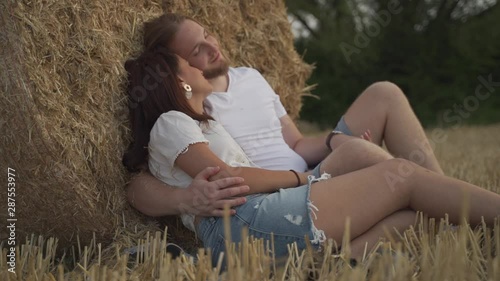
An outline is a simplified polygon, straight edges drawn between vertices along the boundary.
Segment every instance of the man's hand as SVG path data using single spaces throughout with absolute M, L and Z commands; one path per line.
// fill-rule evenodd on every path
M 343 134 L 337 134 L 332 137 L 330 141 L 330 144 L 332 148 L 333 149 L 337 148 L 337 147 L 346 142 L 353 139 L 359 139 L 355 136 L 351 136 Z M 371 132 L 368 128 L 359 138 L 366 140 L 367 141 L 372 142 L 372 139 Z
M 240 177 L 230 177 L 218 179 L 210 182 L 209 179 L 220 171 L 220 167 L 208 167 L 203 170 L 195 177 L 190 185 L 186 188 L 185 197 L 182 201 L 180 208 L 181 213 L 185 213 L 194 214 L 200 216 L 222 216 L 224 207 L 226 204 L 231 208 L 244 204 L 246 201 L 246 197 L 234 197 L 244 194 L 250 190 L 249 186 L 243 185 L 244 179 Z M 237 212 L 232 208 L 230 214 L 233 215 Z
M 372 139 L 371 132 L 368 128 L 367 131 L 364 131 L 366 132 L 359 137 L 361 138 L 368 141 L 372 142 Z

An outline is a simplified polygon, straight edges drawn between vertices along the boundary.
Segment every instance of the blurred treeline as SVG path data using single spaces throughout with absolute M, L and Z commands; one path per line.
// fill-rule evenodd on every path
M 321 99 L 305 97 L 301 118 L 331 128 L 358 95 L 370 84 L 376 81 L 387 80 L 394 82 L 403 89 L 424 126 L 450 126 L 500 122 L 500 5 L 494 0 L 286 0 L 289 16 L 294 18 L 295 26 L 300 26 L 304 35 L 296 39 L 296 47 L 299 53 L 304 55 L 304 60 L 316 66 L 308 84 L 319 84 L 313 93 Z

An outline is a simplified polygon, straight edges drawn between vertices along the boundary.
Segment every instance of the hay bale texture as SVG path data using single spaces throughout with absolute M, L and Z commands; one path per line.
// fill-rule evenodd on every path
M 110 241 L 118 228 L 136 226 L 144 221 L 127 203 L 124 197 L 124 187 L 129 176 L 121 165 L 121 157 L 129 142 L 127 101 L 124 93 L 125 79 L 124 62 L 141 51 L 142 23 L 165 12 L 179 12 L 194 17 L 214 32 L 234 65 L 252 66 L 260 70 L 281 97 L 292 118 L 297 116 L 301 105 L 301 95 L 308 91 L 305 82 L 312 68 L 304 63 L 295 51 L 283 0 L 234 1 L 200 0 L 152 1 L 148 0 L 126 1 L 47 0 L 21 1 L 2 0 L 0 4 L 1 39 L 0 54 L 1 72 L 0 127 L 2 132 L 0 149 L 2 178 L 6 178 L 7 166 L 16 170 L 16 211 L 18 239 L 23 240 L 25 235 L 33 233 L 57 237 L 61 248 L 75 243 L 77 232 L 82 243 L 89 243 L 94 233 L 100 242 Z M 6 181 L 0 189 L 1 201 L 6 202 Z M 2 209 L 0 220 L 6 222 L 6 212 Z M 7 233 L 3 227 L 0 240 L 5 240 Z M 154 230 L 153 225 L 142 226 Z

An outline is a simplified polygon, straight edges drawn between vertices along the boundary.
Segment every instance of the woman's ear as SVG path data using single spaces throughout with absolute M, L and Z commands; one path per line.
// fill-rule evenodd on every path
M 182 88 L 184 84 L 186 84 L 184 79 L 178 75 L 177 76 L 177 81 Z

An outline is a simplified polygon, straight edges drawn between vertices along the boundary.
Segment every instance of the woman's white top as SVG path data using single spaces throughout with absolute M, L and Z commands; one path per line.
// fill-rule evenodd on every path
M 208 124 L 198 122 L 182 112 L 176 111 L 170 111 L 161 115 L 154 125 L 150 133 L 149 152 L 149 158 L 148 163 L 151 173 L 157 178 L 169 185 L 182 188 L 189 186 L 193 179 L 176 165 L 175 162 L 178 156 L 188 151 L 190 145 L 198 143 L 207 143 L 211 151 L 229 166 L 255 166 L 247 157 L 241 148 L 220 124 L 212 120 L 208 120 Z M 181 217 L 184 225 L 191 230 L 195 232 L 194 221 L 194 215 L 186 214 L 182 214 Z

